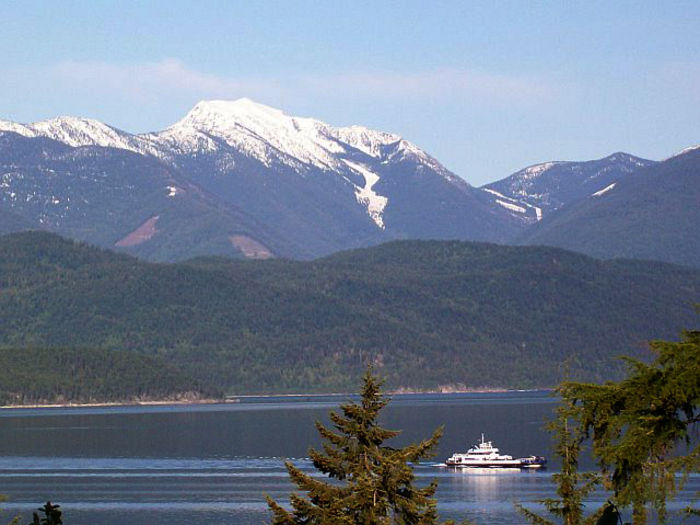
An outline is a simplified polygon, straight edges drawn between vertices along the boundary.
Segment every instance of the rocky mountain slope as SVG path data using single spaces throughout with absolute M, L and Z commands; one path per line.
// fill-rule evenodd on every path
M 519 230 L 519 223 L 487 193 L 464 182 L 421 149 L 397 135 L 356 126 L 336 128 L 314 119 L 294 117 L 247 99 L 232 101 L 208 101 L 197 104 L 182 120 L 161 132 L 133 135 L 89 119 L 66 117 L 25 125 L 0 121 L 4 141 L 18 143 L 0 150 L 1 206 L 42 227 L 107 246 L 120 248 L 159 259 L 177 259 L 179 254 L 148 245 L 167 242 L 158 239 L 168 234 L 186 245 L 198 244 L 187 234 L 165 229 L 159 206 L 148 206 L 127 219 L 119 217 L 109 232 L 99 232 L 92 217 L 106 206 L 118 214 L 121 208 L 129 208 L 126 194 L 98 204 L 82 192 L 98 193 L 126 175 L 104 158 L 123 158 L 143 165 L 128 167 L 130 196 L 138 201 L 154 190 L 151 173 L 159 170 L 160 197 L 169 198 L 171 204 L 206 194 L 208 204 L 235 215 L 244 223 L 239 233 L 225 221 L 219 235 L 232 239 L 230 251 L 308 258 L 351 247 L 364 246 L 399 238 L 466 239 L 504 241 Z M 78 213 L 71 209 L 79 201 L 84 222 L 97 233 L 91 237 L 77 235 L 62 222 L 50 221 L 37 210 L 60 206 L 65 216 Z M 44 167 L 43 149 L 61 150 L 64 180 L 60 197 L 41 172 Z M 121 241 L 140 228 L 153 232 L 150 236 L 137 235 L 139 242 Z M 159 217 L 161 228 L 153 228 L 154 217 Z M 86 191 L 86 178 L 91 178 L 92 188 Z M 24 203 L 34 200 L 33 210 Z M 28 184 L 35 188 L 34 194 L 26 189 Z M 250 221 L 241 220 L 242 212 Z
M 230 240 L 234 236 L 243 239 L 253 235 L 265 243 L 273 244 L 272 236 L 253 219 L 231 205 L 223 207 L 215 197 L 190 182 L 178 171 L 152 157 L 120 149 L 92 146 L 72 147 L 48 138 L 30 138 L 10 132 L 0 133 L 0 210 L 14 219 L 3 223 L 14 226 L 10 229 L 42 228 L 98 245 L 120 249 L 146 258 L 159 259 L 183 258 L 207 254 L 236 255 L 241 253 Z M 284 244 L 278 248 L 284 254 Z
M 537 222 L 549 214 L 563 207 L 568 207 L 598 192 L 608 191 L 621 179 L 629 176 L 637 170 L 654 164 L 655 162 L 619 152 L 598 160 L 578 162 L 566 161 L 555 161 L 534 165 L 519 171 L 503 179 L 482 187 L 497 198 L 497 202 L 528 223 Z
M 0 233 L 37 227 L 152 260 L 174 261 L 202 255 L 223 255 L 254 258 L 280 257 L 310 259 L 346 249 L 370 246 L 397 239 L 471 240 L 504 243 L 540 243 L 556 245 L 602 257 L 647 257 L 686 264 L 697 264 L 695 241 L 687 237 L 698 224 L 696 198 L 700 184 L 696 165 L 688 164 L 682 184 L 666 167 L 669 161 L 658 163 L 621 152 L 588 162 L 548 162 L 531 166 L 479 189 L 471 186 L 417 146 L 399 136 L 358 126 L 335 127 L 311 118 L 296 117 L 247 99 L 200 102 L 178 122 L 159 132 L 132 134 L 87 118 L 61 117 L 28 125 L 0 120 Z M 692 147 L 679 158 L 694 153 Z
M 653 163 L 573 204 L 561 208 L 524 233 L 519 242 L 527 244 L 545 244 L 575 250 L 598 257 L 629 257 L 660 260 L 700 267 L 700 236 L 697 232 L 700 227 L 700 148 L 690 148 L 660 163 Z

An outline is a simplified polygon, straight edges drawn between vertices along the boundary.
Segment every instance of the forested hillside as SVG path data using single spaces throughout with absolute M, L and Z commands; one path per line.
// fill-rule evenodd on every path
M 117 352 L 103 349 L 71 348 L 0 348 L 0 404 L 44 404 L 72 402 L 82 403 L 101 402 L 126 402 L 160 400 L 182 400 L 195 401 L 201 398 L 221 395 L 216 390 L 202 386 L 157 356 L 146 356 L 126 351 Z
M 388 388 L 436 388 L 440 385 L 507 387 L 551 386 L 561 379 L 565 359 L 573 377 L 598 380 L 616 376 L 624 366 L 613 357 L 621 354 L 644 355 L 650 337 L 675 338 L 681 329 L 697 325 L 693 304 L 700 301 L 700 270 L 660 263 L 627 260 L 601 261 L 555 248 L 498 246 L 478 243 L 402 241 L 343 253 L 311 262 L 201 259 L 179 264 L 153 264 L 83 245 L 47 233 L 31 232 L 0 237 L 0 345 L 14 347 L 99 348 L 115 351 L 129 350 L 161 358 L 209 387 L 229 392 L 350 391 L 369 360 L 388 378 Z

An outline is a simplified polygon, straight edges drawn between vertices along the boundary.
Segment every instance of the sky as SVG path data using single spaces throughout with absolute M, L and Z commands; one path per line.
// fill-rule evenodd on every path
M 0 1 L 0 119 L 26 123 L 62 115 L 92 117 L 129 132 L 158 131 L 179 120 L 198 100 L 248 98 L 282 109 L 288 114 L 313 117 L 338 126 L 358 124 L 399 134 L 418 145 L 474 186 L 497 180 L 531 164 L 552 160 L 591 160 L 619 151 L 660 160 L 700 141 L 700 2 L 497 1 L 357 1 L 348 2 L 288 1 L 67 1 L 23 1 Z

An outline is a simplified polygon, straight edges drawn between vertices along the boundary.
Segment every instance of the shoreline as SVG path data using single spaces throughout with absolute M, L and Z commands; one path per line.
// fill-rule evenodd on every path
M 210 398 L 203 399 L 143 400 L 104 402 L 94 402 L 80 403 L 76 402 L 56 403 L 39 403 L 0 405 L 0 410 L 63 408 L 107 408 L 112 407 L 169 406 L 228 404 L 238 403 L 242 400 L 276 398 L 311 398 L 357 396 L 357 393 L 331 392 L 333 393 L 313 393 L 251 394 L 230 395 L 220 399 Z M 401 389 L 385 392 L 389 396 L 416 395 L 437 395 L 470 394 L 541 392 L 551 392 L 553 388 L 514 389 L 499 388 L 473 388 L 475 389 L 444 390 L 407 390 Z
M 126 401 L 104 402 L 94 402 L 80 403 L 76 402 L 40 404 L 42 403 L 1 405 L 0 409 L 7 409 L 11 410 L 16 409 L 39 408 L 95 408 L 110 407 L 151 406 L 184 405 L 215 404 L 231 402 L 224 399 L 217 399 L 179 400 L 140 400 Z

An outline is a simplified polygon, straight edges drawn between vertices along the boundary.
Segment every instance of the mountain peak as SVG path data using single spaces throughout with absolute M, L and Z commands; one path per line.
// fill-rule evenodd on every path
M 295 118 L 287 115 L 281 110 L 256 102 L 248 98 L 241 98 L 234 100 L 203 100 L 199 102 L 188 112 L 186 116 L 171 127 L 187 127 L 217 134 L 242 126 L 257 134 L 263 128 L 273 128 L 288 127 Z
M 534 208 L 537 221 L 550 212 L 593 195 L 600 196 L 615 187 L 616 182 L 639 169 L 650 165 L 654 162 L 619 151 L 602 158 L 588 161 L 556 161 L 532 165 L 499 181 L 486 185 L 483 189 L 499 198 L 496 202 L 509 209 L 517 211 Z
M 637 164 L 643 159 L 622 151 L 617 151 L 600 160 L 604 161 L 615 162 L 620 162 Z
M 291 140 L 294 136 L 298 139 L 311 140 L 315 143 L 322 142 L 324 147 L 334 152 L 340 152 L 337 145 L 328 144 L 328 139 L 334 139 L 360 150 L 371 156 L 378 157 L 380 146 L 402 143 L 402 137 L 396 134 L 375 130 L 359 125 L 354 125 L 343 127 L 334 127 L 313 118 L 290 115 L 281 110 L 244 97 L 234 100 L 203 100 L 197 103 L 184 118 L 172 127 L 181 127 L 185 126 L 221 136 L 221 133 L 235 129 L 239 131 L 247 130 L 252 132 L 257 136 L 273 143 L 275 137 L 285 136 Z
M 184 118 L 165 131 L 179 142 L 188 142 L 193 135 L 200 134 L 222 140 L 231 146 L 256 158 L 268 166 L 277 160 L 296 168 L 303 164 L 313 164 L 324 169 L 332 169 L 339 163 L 333 156 L 344 151 L 341 145 L 330 136 L 330 127 L 324 123 L 310 118 L 295 117 L 288 115 L 281 110 L 256 102 L 247 97 L 235 100 L 207 100 L 198 102 Z
M 344 127 L 334 127 L 314 118 L 291 116 L 281 110 L 257 102 L 249 98 L 241 98 L 236 100 L 204 100 L 197 103 L 184 118 L 165 131 L 181 143 L 192 142 L 192 134 L 202 134 L 206 137 L 215 137 L 258 158 L 267 166 L 277 157 L 284 163 L 296 168 L 303 164 L 311 164 L 325 170 L 345 169 L 345 165 L 338 160 L 356 149 L 376 159 L 393 154 L 397 158 L 401 156 L 412 156 L 442 173 L 446 173 L 445 169 L 421 150 L 398 135 L 355 125 Z
M 304 118 L 291 116 L 278 109 L 256 102 L 248 98 L 240 98 L 235 100 L 204 100 L 197 103 L 187 114 L 184 118 L 169 128 L 192 128 L 201 131 L 226 139 L 231 138 L 231 133 L 251 133 L 257 137 L 266 140 L 272 139 L 271 135 L 278 136 L 293 136 L 310 132 L 314 134 L 321 128 L 328 128 L 325 124 L 310 118 Z
M 203 100 L 198 102 L 188 113 L 185 119 L 190 118 L 190 119 L 206 117 L 242 117 L 254 114 L 264 114 L 279 117 L 286 116 L 281 110 L 256 102 L 249 98 L 243 98 L 232 100 Z
M 113 147 L 124 149 L 135 150 L 129 138 L 129 134 L 107 125 L 97 120 L 83 117 L 61 116 L 28 124 L 19 124 L 7 121 L 0 121 L 0 130 L 12 131 L 28 137 L 44 137 L 59 141 L 71 147 L 90 146 Z

